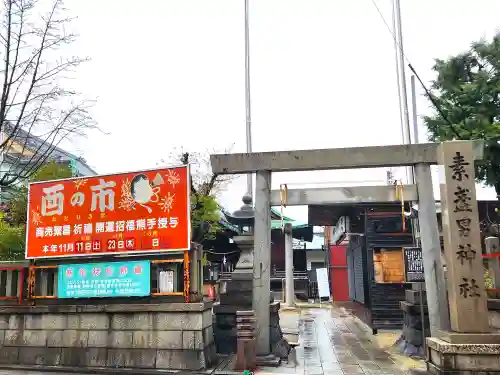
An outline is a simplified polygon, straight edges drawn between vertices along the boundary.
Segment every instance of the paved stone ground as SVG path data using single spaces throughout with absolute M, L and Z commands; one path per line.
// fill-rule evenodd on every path
M 297 312 L 291 311 L 280 313 L 280 320 L 283 330 L 295 330 L 298 326 L 299 334 L 299 345 L 293 350 L 289 363 L 284 363 L 278 368 L 262 368 L 255 372 L 260 375 L 272 374 L 291 375 L 405 375 L 410 370 L 389 353 L 379 348 L 369 333 L 362 329 L 356 318 L 337 307 L 327 308 L 307 308 L 303 307 Z M 0 375 L 44 375 L 57 374 L 52 372 L 8 370 L 0 370 Z
M 30 371 L 10 370 L 0 370 L 0 375 L 47 375 L 62 374 L 59 372 L 60 373 L 50 372 Z M 72 375 L 84 375 L 82 374 L 78 374 L 72 373 Z
M 333 307 L 329 309 L 301 309 L 299 321 L 299 343 L 289 362 L 278 368 L 261 368 L 256 373 L 262 375 L 269 374 L 312 375 L 403 375 L 410 369 L 401 369 L 401 365 L 387 352 L 375 346 L 367 335 L 356 322 L 356 318 L 350 315 L 340 308 Z

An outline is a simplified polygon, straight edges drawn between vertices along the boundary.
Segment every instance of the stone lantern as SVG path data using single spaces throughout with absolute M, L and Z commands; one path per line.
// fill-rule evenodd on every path
M 213 310 L 215 315 L 214 335 L 218 354 L 224 354 L 235 353 L 237 345 L 237 336 L 236 315 L 237 311 L 247 311 L 252 310 L 253 266 L 253 253 L 254 243 L 253 228 L 255 220 L 255 212 L 252 206 L 252 198 L 246 194 L 243 198 L 243 206 L 232 214 L 226 214 L 228 222 L 239 227 L 241 234 L 232 238 L 234 242 L 241 252 L 236 266 L 228 280 L 221 280 L 220 289 L 220 303 L 215 305 Z
M 253 229 L 255 221 L 255 212 L 252 203 L 252 196 L 246 195 L 242 197 L 243 203 L 242 207 L 231 215 L 227 215 L 227 219 L 230 223 L 239 227 L 241 235 L 233 237 L 233 241 L 241 251 L 240 257 L 234 271 L 232 272 L 231 279 L 234 280 L 250 280 L 249 291 L 251 291 L 251 282 L 253 278 L 253 260 L 254 242 Z
M 243 204 L 240 209 L 227 216 L 227 220 L 240 228 L 241 234 L 232 238 L 234 242 L 241 251 L 240 257 L 230 279 L 221 282 L 220 304 L 214 306 L 215 321 L 214 335 L 218 354 L 224 354 L 234 353 L 237 346 L 237 332 L 236 315 L 237 311 L 248 311 L 253 310 L 252 303 L 253 290 L 254 240 L 253 230 L 255 222 L 255 212 L 253 208 L 251 196 L 245 195 L 243 199 Z M 270 346 L 273 354 L 270 361 L 267 356 L 262 363 L 266 365 L 274 365 L 280 361 L 274 357 L 287 358 L 290 350 L 290 346 L 283 337 L 279 324 L 279 303 L 274 301 L 271 293 L 270 302 Z M 261 361 L 258 356 L 257 362 Z

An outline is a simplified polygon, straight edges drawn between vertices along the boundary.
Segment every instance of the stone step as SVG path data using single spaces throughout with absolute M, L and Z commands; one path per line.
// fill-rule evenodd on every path
M 255 324 L 253 323 L 249 324 L 245 323 L 238 323 L 237 326 L 237 330 L 255 330 Z
M 249 294 L 239 293 L 241 294 L 224 294 L 220 295 L 220 304 L 223 305 L 238 305 L 251 307 L 252 305 L 252 296 L 253 295 Z
M 239 310 L 237 311 L 236 312 L 236 316 L 240 317 L 247 316 L 254 316 L 255 314 L 256 313 L 252 310 L 247 310 L 245 311 Z
M 252 329 L 252 331 L 237 331 L 237 335 L 236 333 L 237 338 L 253 338 L 255 337 L 255 333 Z
M 426 291 L 425 283 L 421 282 L 423 283 L 412 282 L 411 285 L 411 289 L 417 291 L 421 289 L 424 291 Z
M 421 313 L 420 310 L 420 305 L 414 304 L 407 301 L 400 301 L 400 308 L 405 312 L 412 315 L 418 315 Z M 425 305 L 423 306 L 424 310 L 424 314 L 428 316 L 428 307 Z
M 405 297 L 406 301 L 410 302 L 410 303 L 419 305 L 420 303 L 420 292 L 415 290 L 406 290 L 405 293 Z M 423 295 L 423 301 L 424 305 L 427 305 L 427 299 L 426 292 L 424 292 Z
M 227 282 L 226 287 L 226 293 L 231 294 L 229 293 L 233 293 L 252 292 L 253 289 L 252 280 L 243 281 L 239 281 L 231 280 Z

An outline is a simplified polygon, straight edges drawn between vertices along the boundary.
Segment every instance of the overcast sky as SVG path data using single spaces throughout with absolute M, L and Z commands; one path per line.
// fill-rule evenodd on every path
M 81 37 L 73 52 L 91 57 L 92 61 L 81 69 L 74 85 L 88 97 L 99 99 L 92 114 L 107 135 L 92 133 L 88 140 L 79 140 L 75 146 L 99 173 L 109 173 L 154 167 L 159 160 L 167 158 L 172 148 L 184 147 L 190 150 L 223 149 L 234 144 L 233 152 L 245 152 L 244 59 L 244 0 L 67 0 L 66 5 L 80 18 L 74 23 Z M 254 151 L 266 151 L 392 144 L 402 143 L 396 81 L 393 39 L 371 0 L 250 0 L 252 110 Z M 431 68 L 435 57 L 444 58 L 467 49 L 471 42 L 483 37 L 491 37 L 500 25 L 500 0 L 402 0 L 405 53 L 425 83 L 434 77 Z M 386 175 L 384 170 L 273 174 L 273 188 L 284 182 L 293 189 L 306 181 L 312 187 L 335 180 L 337 185 L 382 184 Z M 240 178 L 220 199 L 231 210 L 240 206 L 246 179 Z M 387 22 L 391 25 L 391 0 L 375 0 Z M 432 110 L 418 86 L 418 113 L 422 115 Z M 307 220 L 307 210 L 303 208 L 287 209 L 286 213 L 302 220 Z M 492 190 L 484 189 L 477 193 L 480 199 L 495 199 Z M 420 127 L 421 142 L 426 139 L 425 129 Z M 396 177 L 404 178 L 402 171 L 396 171 Z

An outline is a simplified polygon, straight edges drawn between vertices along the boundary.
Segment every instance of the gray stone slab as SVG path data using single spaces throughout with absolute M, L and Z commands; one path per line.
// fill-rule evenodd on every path
M 214 342 L 214 338 L 213 327 L 211 324 L 210 326 L 206 328 L 203 330 L 203 334 L 204 338 L 203 338 L 205 346 L 206 345 L 208 345 Z
M 81 358 L 81 362 L 82 366 L 93 367 L 105 367 L 107 364 L 108 353 L 108 349 L 104 348 L 88 348 L 82 353 L 85 357 Z
M 107 334 L 109 335 L 108 339 L 108 344 L 109 342 L 108 348 L 133 348 L 133 332 L 127 331 L 113 331 Z
M 159 369 L 184 370 L 202 370 L 205 366 L 205 354 L 202 352 L 182 350 L 158 350 L 156 358 L 156 368 Z
M 88 337 L 87 346 L 90 347 L 107 347 L 108 343 L 108 336 L 109 332 L 107 331 L 88 331 Z
M 144 313 L 120 314 L 112 314 L 111 328 L 114 330 L 153 330 L 154 326 L 153 313 Z
M 54 330 L 52 331 L 48 331 L 47 334 L 47 346 L 50 347 L 56 347 L 60 348 L 64 346 L 63 335 L 64 331 L 60 330 Z
M 198 313 L 193 313 L 158 313 L 154 315 L 154 323 L 157 330 L 165 331 L 172 330 L 201 330 L 203 327 L 203 317 L 202 313 Z
M 7 315 L 0 315 L 0 329 L 3 330 L 9 329 L 9 316 Z
M 114 304 L 106 305 L 102 304 L 98 305 L 53 305 L 25 306 L 21 305 L 15 306 L 0 306 L 0 315 L 8 315 L 19 314 L 23 315 L 28 314 L 73 314 L 110 313 L 133 313 L 156 312 L 201 312 L 212 309 L 213 305 L 213 301 L 205 301 L 197 303 L 182 303 L 178 302 L 172 303 L 144 304 Z
M 89 331 L 81 330 L 64 330 L 63 333 L 63 347 L 88 347 Z
M 201 331 L 182 331 L 182 349 L 189 350 L 202 350 L 204 347 L 203 332 Z
M 61 348 L 27 347 L 19 347 L 19 360 L 21 364 L 30 365 L 37 365 L 56 366 L 61 364 Z
M 84 354 L 81 348 L 71 347 L 73 348 L 61 348 L 61 365 L 68 366 L 83 366 L 85 362 L 85 359 L 82 354 Z M 93 350 L 95 348 L 89 348 L 85 351 Z M 107 352 L 107 349 L 103 348 L 103 350 Z
M 27 329 L 41 329 L 42 327 L 42 315 L 24 315 L 23 320 L 24 318 L 24 327 Z
M 47 331 L 41 330 L 24 330 L 22 333 L 22 339 L 23 345 L 30 346 L 43 347 L 47 346 Z
M 157 341 L 156 332 L 148 331 L 134 331 L 133 334 L 133 347 L 136 348 L 157 348 Z
M 11 315 L 10 314 L 8 326 L 9 325 L 8 329 L 10 330 L 14 330 L 19 329 L 22 327 L 22 316 L 16 315 Z
M 98 330 L 105 330 L 109 329 L 109 320 L 108 316 L 104 314 L 85 313 L 79 315 L 80 317 L 78 329 Z
M 108 351 L 107 366 L 114 368 L 154 368 L 156 363 L 156 349 L 147 349 L 143 350 L 135 349 L 109 349 Z
M 157 344 L 156 348 L 161 349 L 183 349 L 183 331 L 157 331 L 156 334 Z
M 0 348 L 0 364 L 18 364 L 19 362 L 19 347 L 4 347 Z
M 41 324 L 41 328 L 48 330 L 63 330 L 67 328 L 67 315 L 59 314 L 45 314 L 47 315 L 42 315 Z M 34 316 L 36 315 L 32 315 L 30 316 Z

